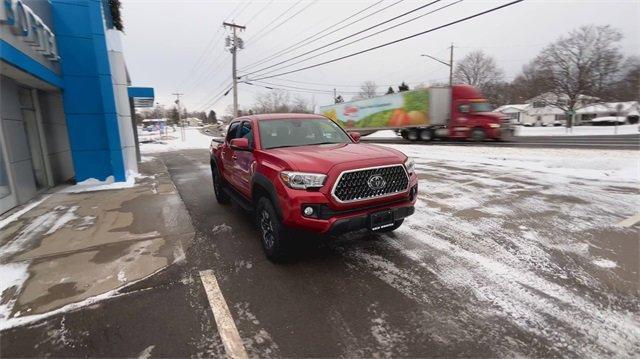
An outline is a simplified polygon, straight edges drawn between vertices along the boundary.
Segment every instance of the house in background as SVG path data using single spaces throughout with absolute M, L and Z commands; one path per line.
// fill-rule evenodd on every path
M 529 100 L 522 104 L 511 104 L 502 106 L 494 110 L 494 112 L 499 112 L 506 115 L 512 119 L 512 123 L 528 126 L 544 126 L 565 125 L 566 119 L 565 111 L 555 106 L 548 105 L 551 103 L 566 103 L 567 99 L 559 98 L 555 94 L 546 93 Z M 638 101 L 603 103 L 605 102 L 597 102 L 599 98 L 581 95 L 577 106 L 576 115 L 574 119 L 576 125 L 589 125 L 597 122 L 591 122 L 595 118 L 602 117 L 617 116 L 624 117 L 624 122 L 629 123 L 637 123 L 640 110 Z

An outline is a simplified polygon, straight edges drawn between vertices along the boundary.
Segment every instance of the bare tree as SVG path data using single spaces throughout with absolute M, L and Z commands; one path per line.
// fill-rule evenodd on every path
M 614 87 L 612 98 L 613 100 L 622 101 L 640 101 L 640 57 L 636 56 L 631 56 L 625 60 L 622 66 L 621 75 L 619 80 Z
M 524 65 L 520 74 L 515 77 L 511 84 L 509 89 L 511 93 L 512 102 L 522 103 L 539 95 L 550 91 L 549 82 L 544 71 L 540 67 L 538 63 L 533 59 L 529 64 Z
M 572 111 L 589 102 L 594 96 L 601 98 L 609 97 L 616 81 L 622 59 L 622 55 L 618 43 L 622 38 L 622 34 L 609 26 L 601 26 L 589 25 L 570 32 L 567 36 L 560 37 L 558 40 L 544 48 L 535 61 L 541 72 L 542 77 L 553 96 L 549 96 L 545 100 L 548 104 L 566 111 Z
M 291 107 L 291 112 L 298 113 L 311 113 L 313 112 L 313 108 L 310 104 L 305 98 L 298 96 L 296 96 L 293 100 L 290 107 Z
M 356 99 L 363 99 L 372 98 L 376 96 L 377 84 L 373 81 L 366 81 L 361 84 L 361 85 L 359 93 L 353 98 Z
M 463 83 L 468 84 L 483 90 L 485 86 L 499 82 L 503 76 L 502 70 L 498 68 L 497 64 L 494 58 L 488 55 L 481 50 L 477 50 L 469 53 L 461 60 L 456 64 L 454 72 L 454 81 L 457 83 Z
M 283 113 L 290 112 L 290 97 L 287 91 L 279 90 L 273 90 L 268 92 L 259 94 L 255 96 L 255 103 L 252 108 L 255 113 Z

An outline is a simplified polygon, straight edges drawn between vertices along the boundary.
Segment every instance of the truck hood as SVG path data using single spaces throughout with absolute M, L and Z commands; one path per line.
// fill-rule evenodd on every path
M 390 163 L 403 163 L 406 157 L 402 152 L 393 149 L 370 144 L 354 143 L 349 144 L 333 144 L 302 146 L 270 149 L 264 151 L 287 162 L 291 168 L 298 171 L 318 173 L 328 173 L 329 170 L 336 165 L 351 162 L 356 167 L 366 167 L 366 163 L 373 160 L 379 161 L 383 159 Z
M 499 123 L 501 119 L 505 117 L 503 114 L 492 112 L 477 112 L 472 114 L 479 116 L 490 118 L 492 118 L 494 119 Z

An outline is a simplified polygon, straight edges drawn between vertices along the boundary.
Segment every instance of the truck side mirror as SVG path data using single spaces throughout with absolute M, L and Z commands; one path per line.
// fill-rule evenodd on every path
M 351 132 L 350 135 L 354 142 L 358 143 L 360 142 L 361 134 L 358 132 Z
M 231 149 L 241 151 L 250 151 L 249 143 L 247 138 L 235 138 L 230 141 L 230 145 Z

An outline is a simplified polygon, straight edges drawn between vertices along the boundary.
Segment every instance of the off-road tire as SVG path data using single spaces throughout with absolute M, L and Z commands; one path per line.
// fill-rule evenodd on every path
M 258 201 L 255 212 L 256 216 L 256 222 L 260 235 L 260 239 L 264 253 L 269 260 L 273 262 L 279 262 L 285 260 L 289 253 L 289 240 L 290 232 L 283 225 L 278 217 L 271 200 L 266 197 L 261 197 Z
M 219 204 L 227 204 L 230 202 L 230 198 L 224 190 L 225 183 L 216 165 L 212 165 L 212 179 L 214 191 L 216 199 Z

